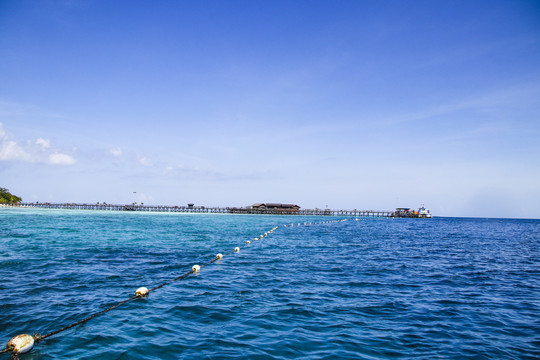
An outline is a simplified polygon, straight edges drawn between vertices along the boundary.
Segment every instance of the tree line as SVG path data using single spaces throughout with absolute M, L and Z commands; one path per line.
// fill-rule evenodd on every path
M 17 203 L 22 201 L 22 198 L 17 196 L 10 193 L 8 189 L 0 187 L 0 203 Z

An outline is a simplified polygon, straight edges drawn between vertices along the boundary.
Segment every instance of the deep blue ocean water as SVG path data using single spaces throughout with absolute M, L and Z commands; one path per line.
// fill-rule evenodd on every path
M 136 299 L 83 324 L 45 340 L 19 359 L 465 359 L 539 359 L 540 351 L 540 220 L 443 218 L 425 219 L 373 219 L 308 225 L 312 223 L 344 218 L 315 217 L 176 214 L 12 209 L 0 208 L 0 343 L 2 349 L 12 336 L 22 333 L 49 333 L 132 296 L 139 286 L 154 287 L 214 258 L 217 253 L 228 253 L 238 246 L 241 250 L 203 268 L 200 273 L 158 289 L 144 299 Z M 257 242 L 252 239 L 279 225 L 275 232 Z M 0 359 L 9 359 L 9 354 L 1 354 Z

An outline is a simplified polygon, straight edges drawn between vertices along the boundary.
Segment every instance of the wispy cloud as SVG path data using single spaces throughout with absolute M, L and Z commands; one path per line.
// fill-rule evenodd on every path
M 274 179 L 280 178 L 280 174 L 271 174 L 267 171 L 243 171 L 239 173 L 231 173 L 225 169 L 202 168 L 198 167 L 191 167 L 180 165 L 174 166 L 167 166 L 161 174 L 162 178 L 168 178 L 189 180 L 202 181 L 200 180 L 209 181 L 241 181 L 245 180 L 249 181 L 254 180 L 263 180 L 271 177 Z
M 45 109 L 39 107 L 34 105 L 24 104 L 11 102 L 3 100 L 0 100 L 0 118 L 5 117 L 3 118 L 26 117 L 53 118 L 60 119 L 67 119 L 64 115 Z
M 52 149 L 51 146 L 50 140 L 39 137 L 36 141 L 29 140 L 22 142 L 15 140 L 5 131 L 2 123 L 0 123 L 0 161 L 28 162 L 29 163 L 40 163 L 52 165 L 72 165 L 76 163 L 76 159 L 71 155 L 57 149 Z
M 38 145 L 42 146 L 44 148 L 50 148 L 50 141 L 46 139 L 42 138 L 38 138 L 35 143 Z
M 122 156 L 123 155 L 123 151 L 120 148 L 116 147 L 118 148 L 114 148 L 110 149 L 110 152 L 113 156 L 118 157 Z
M 140 157 L 139 160 L 139 164 L 144 166 L 149 167 L 153 166 L 152 162 L 146 157 Z
M 76 161 L 71 155 L 60 153 L 54 153 L 49 155 L 48 160 L 49 163 L 55 165 L 72 165 L 76 163 Z
M 424 108 L 414 112 L 406 113 L 388 117 L 376 121 L 390 126 L 402 123 L 425 120 L 440 116 L 448 115 L 462 111 L 481 113 L 497 114 L 501 109 L 527 107 L 528 109 L 532 105 L 537 104 L 537 99 L 540 94 L 540 87 L 535 83 L 529 82 L 492 90 L 465 98 Z

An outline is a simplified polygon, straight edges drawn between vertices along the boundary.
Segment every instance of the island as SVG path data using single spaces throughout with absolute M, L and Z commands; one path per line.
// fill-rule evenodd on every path
M 0 203 L 18 203 L 22 201 L 22 198 L 14 195 L 10 193 L 8 189 L 0 187 Z

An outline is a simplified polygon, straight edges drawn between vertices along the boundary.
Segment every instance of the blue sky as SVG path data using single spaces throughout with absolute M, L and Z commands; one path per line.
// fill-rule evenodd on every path
M 491 1 L 86 1 L 0 1 L 0 184 L 27 201 L 180 204 L 192 203 L 208 206 L 244 206 L 259 202 L 296 203 L 305 208 L 386 209 L 424 205 L 440 216 L 540 217 L 540 3 L 533 1 Z

